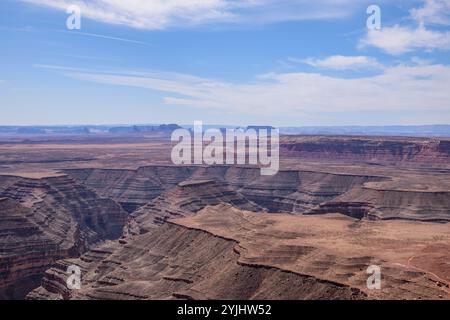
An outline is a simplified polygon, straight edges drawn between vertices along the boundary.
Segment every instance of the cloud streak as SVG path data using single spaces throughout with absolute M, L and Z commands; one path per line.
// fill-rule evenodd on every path
M 158 30 L 172 27 L 201 25 L 212 23 L 240 23 L 244 24 L 251 23 L 270 23 L 284 21 L 330 19 L 346 17 L 369 0 L 359 1 L 356 5 L 354 0 L 284 0 L 281 5 L 278 0 L 150 0 L 146 1 L 138 0 L 89 0 L 20 0 L 27 3 L 65 11 L 70 4 L 79 6 L 84 17 L 110 24 L 123 25 L 139 29 Z
M 98 38 L 108 40 L 118 41 L 123 42 L 141 45 L 147 46 L 151 46 L 150 44 L 140 41 L 129 39 L 100 34 L 84 32 L 77 31 L 79 32 L 69 31 L 62 31 L 62 32 L 73 35 L 78 35 L 88 37 Z
M 300 61 L 314 67 L 327 69 L 340 70 L 351 70 L 374 69 L 378 69 L 383 67 L 375 58 L 364 56 L 349 56 L 335 55 L 322 59 L 311 58 L 305 59 Z
M 273 115 L 288 114 L 292 116 L 310 112 L 327 112 L 338 113 L 351 112 L 358 113 L 371 112 L 418 111 L 437 114 L 448 109 L 450 102 L 450 94 L 447 87 L 450 82 L 450 67 L 443 65 L 422 65 L 418 64 L 408 65 L 401 65 L 385 68 L 380 75 L 348 79 L 328 76 L 317 73 L 271 73 L 257 77 L 251 83 L 233 83 L 187 75 L 159 72 L 92 72 L 67 68 L 51 67 L 74 79 L 108 85 L 142 88 L 162 93 L 165 104 L 232 112 L 238 114 L 251 114 L 256 112 L 260 115 Z

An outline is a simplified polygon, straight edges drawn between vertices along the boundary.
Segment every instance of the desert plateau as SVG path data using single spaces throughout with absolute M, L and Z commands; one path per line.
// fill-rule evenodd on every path
M 0 0 L 0 238 L 0 302 L 13 307 L 12 314 L 43 307 L 31 315 L 94 316 L 83 307 L 91 304 L 99 308 L 99 317 L 109 319 L 105 312 L 127 319 L 141 307 L 145 318 L 210 319 L 284 318 L 320 317 L 321 312 L 343 317 L 387 316 L 389 306 L 399 306 L 403 317 L 417 316 L 421 310 L 427 318 L 440 307 L 449 309 L 450 293 L 450 0 L 313 0 Z
M 149 134 L 93 135 L 86 134 L 62 136 L 31 135 L 20 139 L 4 135 L 0 139 L 0 299 L 195 299 L 286 300 L 450 299 L 450 140 L 446 138 L 426 138 L 355 136 L 318 136 L 282 135 L 280 139 L 280 171 L 274 176 L 262 176 L 255 166 L 199 165 L 176 166 L 170 163 L 171 144 L 168 134 Z M 381 267 L 381 290 L 372 290 L 367 287 L 367 268 L 372 265 Z M 67 287 L 68 269 L 73 264 L 81 269 L 81 288 L 74 290 Z

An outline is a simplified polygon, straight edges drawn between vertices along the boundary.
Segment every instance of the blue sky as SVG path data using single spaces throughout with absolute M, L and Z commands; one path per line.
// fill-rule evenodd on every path
M 382 1 L 348 0 L 241 0 L 124 0 L 34 0 L 0 1 L 0 34 L 2 45 L 0 56 L 0 125 L 59 124 L 192 123 L 197 119 L 209 124 L 255 124 L 281 126 L 336 125 L 450 124 L 450 0 L 404 0 Z M 377 4 L 381 10 L 381 30 L 369 30 L 366 26 L 367 6 Z M 75 3 L 81 10 L 81 30 L 68 30 L 66 9 Z

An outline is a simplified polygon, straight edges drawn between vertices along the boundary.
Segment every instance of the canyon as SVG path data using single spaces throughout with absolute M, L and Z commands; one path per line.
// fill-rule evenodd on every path
M 61 137 L 30 136 L 21 140 L 1 141 L 0 151 L 0 299 L 426 299 L 450 299 L 450 140 L 444 138 L 287 136 L 280 137 L 280 170 L 275 176 L 262 176 L 258 167 L 217 165 L 213 166 L 175 165 L 170 164 L 171 144 L 167 137 L 146 135 L 91 137 L 86 135 Z M 367 269 L 371 264 L 382 267 L 382 290 L 367 290 Z M 82 269 L 82 286 L 79 291 L 67 288 L 67 267 L 75 264 Z

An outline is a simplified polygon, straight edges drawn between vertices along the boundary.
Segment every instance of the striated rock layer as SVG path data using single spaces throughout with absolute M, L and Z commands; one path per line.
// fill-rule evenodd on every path
M 63 176 L 40 179 L 31 179 L 0 176 L 0 197 L 4 198 L 0 212 L 2 221 L 0 227 L 3 231 L 0 238 L 0 271 L 0 290 L 5 298 L 22 298 L 24 290 L 16 289 L 21 287 L 21 283 L 26 283 L 26 287 L 30 289 L 38 284 L 44 270 L 48 268 L 55 260 L 67 257 L 75 257 L 84 252 L 96 244 L 107 239 L 116 239 L 122 235 L 122 230 L 126 222 L 127 214 L 121 207 L 112 200 L 103 198 L 67 176 Z
M 334 137 L 281 137 L 281 170 L 276 176 L 261 176 L 259 168 L 240 166 L 167 166 L 171 145 L 161 140 L 137 144 L 134 140 L 94 140 L 81 142 L 48 141 L 1 145 L 1 172 L 12 176 L 0 176 L 0 298 L 23 298 L 25 294 L 42 283 L 29 297 L 54 299 L 67 298 L 245 298 L 428 298 L 445 296 L 448 289 L 448 237 L 444 229 L 450 220 L 450 142 L 445 139 Z M 365 268 L 372 263 L 382 265 L 389 289 L 378 296 L 364 288 Z M 80 292 L 68 291 L 66 268 L 73 263 L 82 265 L 86 283 Z M 299 284 L 293 288 L 288 283 Z
M 450 218 L 450 193 L 444 188 L 429 188 L 412 174 L 411 181 L 367 174 L 344 174 L 299 170 L 281 170 L 276 176 L 261 176 L 258 168 L 222 166 L 147 166 L 134 170 L 80 169 L 68 170 L 59 175 L 37 179 L 8 176 L 0 176 L 0 197 L 7 199 L 6 204 L 17 203 L 17 211 L 12 213 L 10 204 L 3 217 L 5 233 L 0 239 L 0 247 L 5 248 L 5 254 L 1 259 L 0 289 L 4 297 L 23 297 L 25 291 L 37 286 L 43 275 L 43 270 L 48 269 L 59 259 L 77 257 L 106 240 L 128 241 L 129 237 L 155 232 L 169 219 L 194 216 L 208 206 L 227 204 L 239 209 L 262 213 L 290 213 L 312 215 L 340 213 L 356 219 L 371 220 L 410 220 L 434 222 L 448 222 Z M 38 235 L 44 240 L 27 242 L 27 253 L 22 254 L 19 249 L 8 249 L 28 234 L 13 224 L 19 217 L 28 228 L 30 236 Z
M 142 167 L 136 170 L 88 169 L 80 169 L 66 170 L 65 172 L 83 184 L 96 191 L 100 195 L 107 198 L 113 199 L 123 207 L 127 212 L 132 212 L 139 207 L 148 203 L 166 190 L 189 178 L 196 169 L 192 167 L 154 166 Z
M 346 193 L 337 197 L 332 201 L 323 203 L 316 208 L 306 213 L 311 214 L 318 214 L 323 213 L 336 212 L 360 219 L 366 218 L 372 220 L 393 220 L 398 219 L 437 222 L 446 222 L 450 221 L 450 192 L 444 192 L 440 191 L 434 192 L 415 191 L 405 190 L 388 190 L 369 188 L 356 188 Z
M 151 166 L 141 168 L 135 171 L 129 170 L 105 170 L 101 169 L 71 170 L 67 172 L 79 182 L 95 190 L 100 194 L 111 198 L 127 207 L 135 209 L 150 202 L 165 191 L 184 181 L 198 181 L 212 180 L 222 184 L 225 183 L 248 199 L 273 212 L 290 212 L 299 213 L 320 203 L 338 196 L 356 186 L 361 186 L 366 182 L 383 180 L 388 178 L 374 176 L 344 175 L 316 172 L 299 171 L 295 170 L 281 171 L 276 176 L 261 176 L 259 168 L 253 168 L 219 166 L 207 167 Z M 160 175 L 157 180 L 156 175 Z
M 336 283 L 322 280 L 273 267 L 248 264 L 239 262 L 240 254 L 235 250 L 236 242 L 201 231 L 187 228 L 173 224 L 166 224 L 152 232 L 136 236 L 114 250 L 102 249 L 98 252 L 89 252 L 80 259 L 60 261 L 56 267 L 47 271 L 42 286 L 29 294 L 28 299 L 66 298 L 77 299 L 360 299 L 366 297 L 360 290 Z M 78 291 L 70 291 L 63 285 L 67 276 L 64 271 L 69 264 L 77 264 L 83 269 L 82 288 Z
M 280 148 L 282 156 L 287 157 L 295 157 L 305 159 L 310 159 L 340 161 L 370 161 L 383 162 L 427 164 L 448 164 L 450 161 L 450 141 L 446 139 L 408 138 L 402 137 L 361 137 L 303 136 L 286 136 L 281 139 Z
M 48 267 L 54 261 L 68 256 L 68 252 L 63 252 L 54 241 L 39 228 L 31 219 L 32 211 L 13 200 L 6 198 L 1 198 L 0 204 L 0 299 L 13 298 L 19 298 L 25 296 L 30 290 L 39 285 L 40 276 Z
M 224 182 L 218 182 L 211 180 L 189 180 L 181 183 L 165 192 L 150 203 L 138 209 L 130 216 L 127 231 L 135 234 L 140 233 L 145 233 L 151 229 L 161 225 L 169 219 L 190 216 L 207 206 L 225 203 L 241 209 L 257 212 L 265 212 L 263 208 L 248 200 L 247 198 L 233 190 L 229 185 Z
M 450 191 L 443 189 L 406 188 L 401 185 L 412 185 L 409 181 L 395 181 L 388 177 L 372 175 L 340 174 L 313 171 L 291 170 L 282 170 L 274 176 L 261 176 L 258 168 L 220 166 L 204 167 L 150 166 L 135 170 L 104 170 L 100 169 L 70 170 L 69 174 L 80 183 L 120 203 L 127 208 L 141 208 L 138 212 L 148 211 L 152 206 L 160 209 L 165 206 L 164 201 L 170 194 L 158 199 L 164 192 L 178 186 L 185 181 L 214 181 L 217 185 L 213 187 L 226 186 L 228 192 L 234 192 L 237 197 L 242 197 L 267 211 L 276 213 L 285 212 L 300 214 L 315 214 L 337 212 L 358 218 L 379 219 L 404 219 L 424 221 L 450 221 Z M 210 195 L 197 196 L 193 192 L 191 196 L 198 199 L 204 196 L 212 200 L 215 196 L 213 191 Z M 157 173 L 162 175 L 156 180 Z M 223 191 L 219 190 L 217 196 Z M 111 178 L 111 173 L 116 178 Z
M 55 267 L 47 271 L 41 287 L 28 294 L 29 299 L 55 298 L 76 299 L 367 299 L 450 299 L 450 274 L 445 264 L 449 260 L 450 244 L 450 231 L 445 225 L 410 222 L 360 221 L 340 215 L 305 216 L 273 215 L 240 210 L 228 205 L 207 206 L 193 216 L 173 220 L 148 232 L 105 244 L 96 250 L 87 253 L 79 259 L 59 261 Z M 69 291 L 64 285 L 67 276 L 64 271 L 71 264 L 79 265 L 82 270 L 82 289 Z M 371 265 L 380 266 L 382 271 L 382 290 L 369 290 L 366 285 L 367 275 L 366 270 Z

